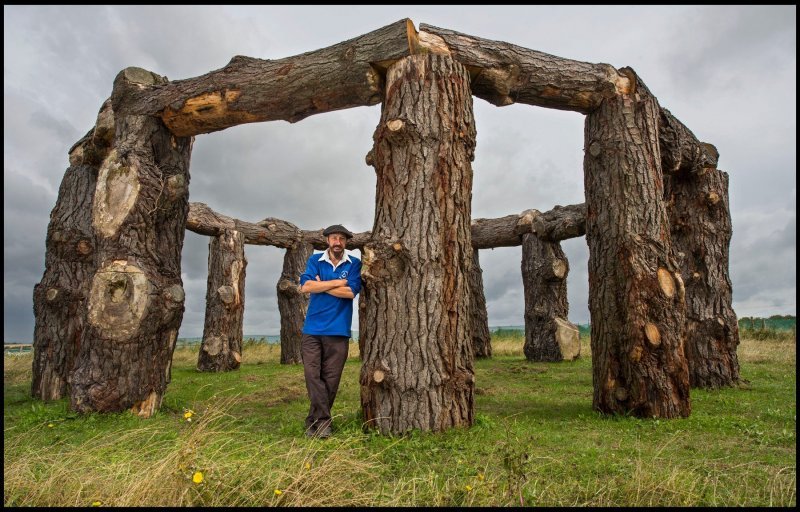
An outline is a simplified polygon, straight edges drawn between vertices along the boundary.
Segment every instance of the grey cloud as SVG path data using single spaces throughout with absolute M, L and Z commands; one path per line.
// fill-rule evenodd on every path
M 661 102 L 700 138 L 716 145 L 721 154 L 720 166 L 729 173 L 734 236 L 730 254 L 735 306 L 748 314 L 795 313 L 796 303 L 795 171 L 796 167 L 796 6 L 573 6 L 517 7 L 512 12 L 489 5 L 454 10 L 445 6 L 365 6 L 354 12 L 339 6 L 180 7 L 176 6 L 4 6 L 4 229 L 5 339 L 30 338 L 33 331 L 32 287 L 42 276 L 48 216 L 67 164 L 67 150 L 92 126 L 102 102 L 109 96 L 115 75 L 126 66 L 141 66 L 179 81 L 222 67 L 236 54 L 273 60 L 336 44 L 403 18 L 511 43 L 570 59 L 633 66 Z M 190 201 L 202 201 L 222 213 L 252 222 L 267 216 L 283 218 L 305 229 L 319 229 L 334 219 L 357 231 L 372 229 L 375 203 L 375 173 L 363 162 L 381 113 L 379 105 L 313 116 L 295 124 L 278 122 L 244 125 L 197 137 L 191 164 Z M 522 105 L 499 108 L 475 98 L 478 143 L 474 164 L 473 217 L 498 217 L 530 209 L 583 202 L 583 115 Z M 280 249 L 247 246 L 246 334 L 275 334 L 279 328 L 275 287 L 284 257 Z M 520 272 L 520 247 L 481 252 L 491 325 L 521 323 L 524 305 Z M 202 334 L 209 239 L 187 232 L 182 261 L 187 300 L 181 337 Z M 562 242 L 572 267 L 567 281 L 572 322 L 588 322 L 587 248 L 583 238 Z

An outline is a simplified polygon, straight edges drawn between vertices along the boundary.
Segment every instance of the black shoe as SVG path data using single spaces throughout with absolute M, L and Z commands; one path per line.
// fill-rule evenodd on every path
M 313 425 L 309 427 L 305 430 L 305 436 L 311 438 L 329 438 L 332 434 L 332 429 L 330 425 L 331 424 L 327 424 L 323 426 Z

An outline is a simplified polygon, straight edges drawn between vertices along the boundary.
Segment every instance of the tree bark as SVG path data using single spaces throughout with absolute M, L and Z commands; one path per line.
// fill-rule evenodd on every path
M 500 41 L 494 41 L 420 23 L 418 37 L 419 45 L 431 52 L 447 54 L 467 67 L 472 74 L 472 94 L 497 106 L 503 106 L 520 103 L 550 108 L 588 113 L 599 106 L 603 100 L 627 92 L 630 86 L 628 78 L 609 64 L 593 64 L 559 57 Z
M 524 354 L 529 361 L 551 361 L 573 360 L 580 355 L 579 329 L 567 320 L 569 310 L 566 281 L 569 270 L 568 261 L 558 242 L 543 242 L 535 234 L 527 234 L 523 236 L 522 253 L 522 275 L 525 303 L 525 335 Z
M 357 305 L 359 314 L 359 335 L 358 339 L 359 355 L 359 360 L 364 361 L 364 339 L 365 341 L 364 333 L 368 330 L 366 315 L 366 304 L 365 293 L 366 287 L 362 286 L 362 290 L 358 296 L 358 301 Z
M 296 248 L 287 249 L 284 256 L 283 270 L 277 285 L 277 295 L 281 326 L 280 333 L 281 351 L 280 360 L 281 364 L 302 364 L 301 348 L 302 331 L 309 301 L 308 295 L 301 292 L 299 278 L 305 269 L 306 264 L 313 251 L 313 247 L 308 244 L 301 244 Z
M 385 433 L 399 434 L 415 428 L 435 432 L 472 424 L 474 413 L 474 378 L 470 326 L 470 290 L 468 280 L 472 262 L 470 227 L 472 174 L 471 162 L 474 157 L 475 128 L 467 69 L 444 55 L 414 55 L 395 64 L 387 71 L 387 90 L 373 151 L 377 176 L 376 213 L 372 241 L 365 246 L 362 258 L 366 312 L 363 362 L 360 375 L 362 408 L 366 425 Z
M 208 272 L 205 316 L 203 336 L 198 358 L 197 369 L 201 371 L 210 371 L 214 372 L 235 370 L 239 368 L 242 356 L 243 330 L 243 320 L 245 300 L 245 280 L 247 261 L 244 250 L 244 234 L 234 230 L 226 230 L 223 234 L 210 238 L 209 245 Z
M 557 241 L 584 236 L 586 205 L 582 203 L 577 205 L 556 206 L 551 210 L 543 213 L 533 209 L 499 218 L 485 219 L 475 219 L 470 227 L 473 248 L 480 249 L 522 245 L 522 234 L 534 232 L 543 240 Z M 245 235 L 245 244 L 273 246 L 283 248 L 294 248 L 301 244 L 311 244 L 313 248 L 323 250 L 327 248 L 327 243 L 322 233 L 323 229 L 313 230 L 303 230 L 291 223 L 281 219 L 269 218 L 253 223 L 229 217 L 213 210 L 204 203 L 191 202 L 186 229 L 205 236 L 217 236 L 227 229 L 236 229 Z M 354 237 L 348 241 L 348 249 L 362 249 L 372 238 L 371 230 L 359 233 L 354 233 Z
M 568 239 L 575 238 L 585 235 L 586 231 L 586 203 L 564 206 L 557 205 L 551 210 L 544 212 L 539 212 L 533 209 L 533 218 L 531 224 L 531 230 L 541 241 L 558 242 Z
M 732 231 L 728 197 L 728 174 L 716 169 L 707 167 L 669 177 L 665 182 L 665 197 L 668 206 L 673 244 L 680 257 L 681 271 L 685 279 L 687 310 L 687 336 L 685 348 L 691 386 L 712 389 L 737 385 L 740 379 L 737 349 L 739 342 L 738 320 L 732 306 L 732 287 L 729 275 L 729 249 Z
M 719 155 L 715 147 L 710 144 L 700 142 L 690 130 L 678 120 L 666 108 L 661 108 L 659 115 L 659 141 L 662 171 L 666 175 L 688 172 L 693 173 L 709 167 L 716 168 Z
M 95 272 L 91 280 L 87 306 L 87 319 L 74 369 L 69 375 L 70 407 L 77 412 L 109 412 L 129 409 L 143 417 L 148 417 L 159 408 L 170 374 L 171 359 L 184 308 L 180 264 L 188 209 L 187 196 L 189 162 L 192 139 L 174 137 L 158 118 L 115 114 L 114 146 L 100 167 L 92 208 L 92 219 L 97 245 L 95 252 Z M 124 95 L 142 85 L 126 80 L 124 70 L 115 81 L 114 95 Z M 150 74 L 151 83 L 158 78 Z
M 470 287 L 472 295 L 472 304 L 470 308 L 471 322 L 471 332 L 473 352 L 474 356 L 478 358 L 490 358 L 492 354 L 491 339 L 488 323 L 488 314 L 486 304 L 482 274 L 482 270 L 479 261 L 479 249 L 473 249 L 472 269 L 469 275 Z
M 669 223 L 663 199 L 663 185 L 658 143 L 659 104 L 631 69 L 626 69 L 635 85 L 630 93 L 604 100 L 599 108 L 587 116 L 585 127 L 585 191 L 587 203 L 587 238 L 589 249 L 589 303 L 592 325 L 591 345 L 593 364 L 594 408 L 600 412 L 662 418 L 685 417 L 690 414 L 688 369 L 684 352 L 686 310 L 683 285 L 673 253 Z
M 174 135 L 183 137 L 212 132 L 240 124 L 276 120 L 284 120 L 294 123 L 314 114 L 381 103 L 383 88 L 383 71 L 393 62 L 410 54 L 409 38 L 416 33 L 411 20 L 403 19 L 364 35 L 321 49 L 277 60 L 266 60 L 236 55 L 224 68 L 194 78 L 144 86 L 139 89 L 113 95 L 114 108 L 119 114 L 160 116 Z M 151 72 L 135 68 L 128 68 L 132 79 L 143 82 Z
M 35 323 L 33 341 L 33 355 L 31 392 L 33 397 L 43 400 L 58 400 L 68 395 L 68 376 L 73 367 L 85 325 L 86 302 L 90 279 L 95 269 L 94 255 L 96 242 L 92 224 L 92 202 L 94 197 L 99 165 L 108 153 L 113 137 L 113 115 L 108 99 L 100 109 L 95 126 L 70 149 L 70 165 L 62 180 L 57 201 L 51 213 L 46 242 L 46 267 L 41 282 L 35 285 L 33 294 Z
M 623 94 L 629 94 L 633 84 L 624 73 L 605 63 L 588 63 L 559 57 L 500 41 L 495 41 L 421 23 L 415 46 L 433 53 L 447 54 L 467 67 L 472 75 L 472 94 L 497 106 L 520 103 L 564 110 L 570 110 L 587 114 L 599 107 L 602 101 Z M 691 131 L 665 109 L 660 109 L 660 124 L 659 137 L 663 173 L 671 173 L 685 167 L 695 167 L 700 163 L 716 165 L 717 154 L 697 140 Z

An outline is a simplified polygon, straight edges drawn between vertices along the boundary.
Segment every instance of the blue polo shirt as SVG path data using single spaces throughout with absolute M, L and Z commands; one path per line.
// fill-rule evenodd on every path
M 311 293 L 302 333 L 312 335 L 339 336 L 351 337 L 351 329 L 353 313 L 353 299 L 348 299 L 336 297 L 328 293 Z M 348 285 L 352 290 L 354 295 L 359 294 L 361 287 L 361 260 L 345 251 L 345 255 L 335 268 L 328 257 L 327 251 L 320 253 L 312 254 L 307 261 L 306 269 L 300 277 L 300 285 L 319 276 L 321 281 L 325 281 L 337 279 L 347 279 Z

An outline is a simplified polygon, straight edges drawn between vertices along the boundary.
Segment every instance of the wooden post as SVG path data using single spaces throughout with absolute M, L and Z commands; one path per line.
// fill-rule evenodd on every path
M 366 424 L 384 433 L 399 434 L 416 428 L 428 431 L 442 431 L 452 427 L 472 425 L 474 413 L 474 374 L 469 322 L 470 294 L 468 280 L 473 258 L 470 234 L 472 172 L 471 165 L 475 144 L 475 129 L 468 73 L 462 65 L 445 56 L 427 54 L 408 57 L 389 68 L 381 120 L 374 135 L 374 163 L 377 175 L 376 210 L 372 239 L 363 251 L 367 329 L 362 333 L 364 349 L 360 380 L 362 407 Z
M 488 314 L 486 304 L 482 274 L 482 270 L 479 261 L 479 249 L 473 249 L 473 259 L 472 270 L 469 275 L 470 288 L 472 295 L 472 304 L 470 308 L 471 322 L 471 334 L 473 351 L 475 358 L 490 358 L 492 354 L 491 339 L 488 323 Z
M 280 334 L 281 351 L 280 356 L 280 364 L 302 364 L 301 349 L 302 331 L 309 300 L 308 295 L 300 292 L 299 277 L 305 269 L 306 264 L 313 251 L 313 245 L 301 243 L 295 247 L 286 249 L 282 272 L 277 285 L 277 294 L 281 325 Z
M 631 69 L 620 70 L 630 77 L 631 88 L 604 100 L 598 108 L 587 115 L 585 126 L 585 191 L 587 206 L 586 236 L 589 248 L 589 304 L 592 326 L 591 342 L 594 392 L 593 407 L 600 412 L 662 418 L 687 417 L 690 413 L 688 368 L 684 354 L 686 308 L 684 300 L 684 288 L 677 263 L 674 259 L 668 219 L 663 199 L 663 185 L 658 146 L 658 103 Z
M 525 337 L 524 352 L 527 359 L 531 361 L 552 361 L 572 360 L 580 356 L 580 341 L 578 328 L 567 320 L 569 308 L 567 297 L 566 277 L 569 271 L 569 264 L 559 242 L 548 242 L 540 240 L 535 234 L 530 233 L 523 235 L 522 254 L 522 274 L 525 302 Z
M 92 208 L 93 229 L 97 240 L 95 272 L 91 279 L 87 308 L 87 319 L 74 369 L 69 376 L 71 409 L 80 412 L 110 412 L 128 409 L 143 417 L 149 417 L 158 409 L 170 377 L 171 359 L 184 309 L 184 297 L 180 265 L 188 208 L 187 198 L 189 161 L 192 138 L 173 136 L 160 119 L 151 116 L 119 115 L 113 103 L 114 99 L 140 87 L 167 82 L 162 77 L 138 68 L 126 68 L 116 77 L 111 106 L 115 113 L 115 133 L 114 146 L 100 167 Z
M 665 198 L 667 202 L 673 243 L 680 257 L 681 272 L 685 281 L 687 309 L 687 339 L 685 347 L 691 386 L 710 389 L 733 386 L 740 381 L 737 351 L 739 340 L 738 320 L 732 306 L 732 287 L 729 275 L 729 251 L 732 229 L 728 200 L 728 175 L 713 167 L 697 167 L 665 177 Z
M 110 149 L 114 135 L 114 123 L 110 99 L 100 109 L 95 126 L 70 149 L 70 166 L 65 173 L 60 186 L 57 202 L 51 213 L 47 232 L 45 270 L 42 280 L 34 288 L 33 298 L 35 323 L 33 341 L 33 355 L 31 392 L 33 397 L 43 400 L 57 400 L 68 395 L 68 376 L 73 367 L 85 325 L 86 305 L 90 280 L 94 273 L 96 240 L 92 224 L 92 207 L 99 167 Z
M 203 336 L 196 369 L 203 371 L 228 371 L 238 369 L 242 358 L 243 328 L 243 321 L 245 298 L 245 280 L 247 261 L 244 251 L 244 234 L 234 230 L 226 230 L 220 235 L 209 239 L 208 271 L 205 316 Z

